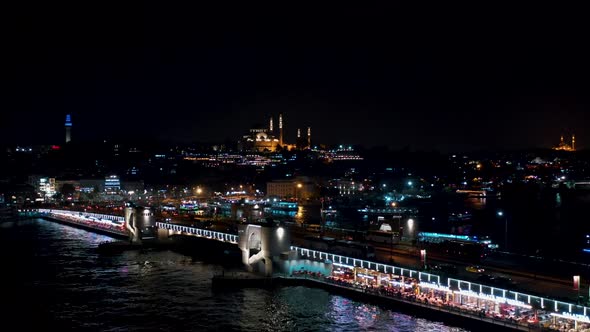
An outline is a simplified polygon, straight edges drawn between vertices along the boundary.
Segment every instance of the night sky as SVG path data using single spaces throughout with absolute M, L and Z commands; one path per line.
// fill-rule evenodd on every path
M 120 139 L 160 139 L 186 142 L 235 140 L 256 123 L 267 125 L 269 116 L 284 113 L 287 141 L 293 143 L 297 127 L 312 126 L 314 142 L 377 145 L 425 150 L 513 149 L 556 145 L 560 135 L 575 132 L 579 148 L 590 146 L 588 104 L 590 73 L 586 17 L 580 11 L 535 13 L 527 11 L 508 17 L 479 12 L 472 15 L 409 11 L 401 8 L 275 8 L 216 8 L 139 6 L 117 7 L 57 7 L 52 3 L 50 7 L 16 8 L 3 19 L 0 84 L 0 136 L 3 143 L 62 143 L 64 115 L 71 112 L 74 125 L 74 140 Z

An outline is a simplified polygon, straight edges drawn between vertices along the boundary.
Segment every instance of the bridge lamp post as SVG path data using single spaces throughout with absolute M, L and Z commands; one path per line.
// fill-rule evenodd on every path
M 201 187 L 197 187 L 196 192 L 195 190 L 197 199 L 200 199 L 203 192 L 203 189 Z
M 414 232 L 414 220 L 410 218 L 410 219 L 407 220 L 407 227 L 410 235 L 412 235 Z
M 507 226 L 507 216 L 505 216 L 503 211 L 502 210 L 498 210 L 500 211 L 497 211 L 497 216 L 501 218 L 504 218 L 505 225 L 504 240 L 504 245 L 506 252 L 508 249 L 508 245 Z

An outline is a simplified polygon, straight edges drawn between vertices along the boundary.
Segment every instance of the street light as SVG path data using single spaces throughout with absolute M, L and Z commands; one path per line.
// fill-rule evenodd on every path
M 297 183 L 296 187 L 295 194 L 296 201 L 298 201 L 298 189 L 302 188 L 302 184 L 301 183 Z
M 507 216 L 504 216 L 504 212 L 500 210 L 496 212 L 498 217 L 503 217 L 505 222 L 504 243 L 505 241 L 504 245 L 506 252 L 508 249 L 508 244 L 507 227 Z

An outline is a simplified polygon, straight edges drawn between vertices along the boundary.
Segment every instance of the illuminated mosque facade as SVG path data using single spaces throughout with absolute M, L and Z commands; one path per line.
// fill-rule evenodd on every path
M 571 144 L 567 144 L 564 140 L 564 136 L 562 135 L 560 139 L 560 144 L 554 147 L 553 146 L 553 150 L 566 151 L 575 151 L 575 135 L 572 135 L 571 142 Z
M 262 152 L 275 152 L 287 150 L 300 150 L 309 149 L 311 146 L 311 127 L 307 127 L 307 135 L 304 139 L 301 135 L 301 130 L 297 128 L 297 140 L 295 144 L 289 144 L 284 141 L 283 116 L 280 112 L 278 120 L 278 137 L 274 127 L 273 117 L 270 117 L 268 128 L 251 128 L 248 133 L 241 138 L 238 143 L 238 147 L 240 151 Z

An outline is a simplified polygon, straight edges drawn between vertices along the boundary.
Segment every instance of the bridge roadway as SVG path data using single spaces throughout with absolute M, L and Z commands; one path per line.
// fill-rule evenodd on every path
M 299 257 L 321 262 L 329 261 L 338 266 L 349 268 L 362 268 L 388 274 L 412 278 L 418 281 L 421 287 L 430 288 L 492 301 L 499 303 L 506 303 L 529 308 L 533 306 L 545 309 L 557 317 L 565 317 L 581 322 L 590 323 L 590 308 L 588 307 L 516 291 L 494 287 L 469 281 L 428 273 L 405 267 L 392 265 L 379 262 L 371 261 L 314 250 L 296 246 L 291 246 L 291 250 L 296 252 Z M 201 237 L 234 244 L 238 243 L 238 235 L 173 224 L 157 222 L 156 226 L 176 233 L 191 236 Z M 53 210 L 49 211 L 39 211 L 47 215 L 66 215 L 71 219 L 79 218 L 80 222 L 88 219 L 87 215 L 78 212 Z M 93 216 L 102 220 L 120 221 L 119 217 L 105 215 L 103 219 L 99 216 Z

